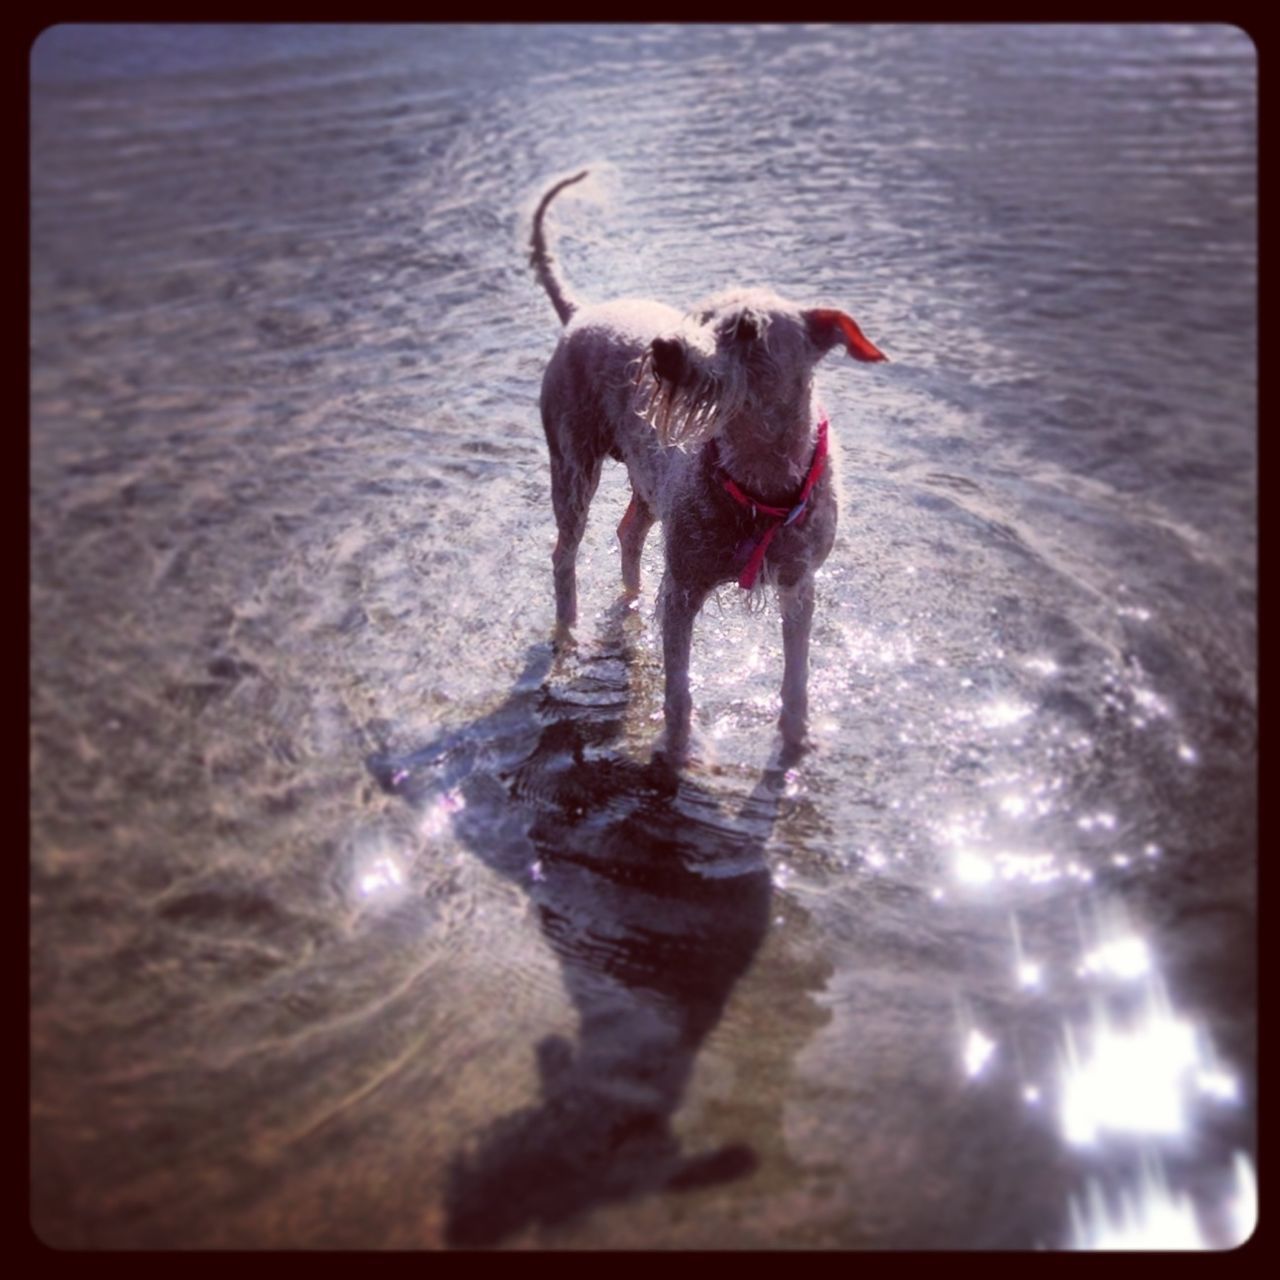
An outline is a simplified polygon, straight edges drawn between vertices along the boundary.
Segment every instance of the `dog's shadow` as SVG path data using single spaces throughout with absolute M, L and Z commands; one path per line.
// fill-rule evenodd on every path
M 454 1246 L 488 1245 L 531 1223 L 558 1224 L 604 1202 L 728 1181 L 749 1173 L 757 1163 L 751 1147 L 735 1142 L 698 1154 L 685 1153 L 670 1127 L 701 1045 L 719 1020 L 735 984 L 749 966 L 769 927 L 771 884 L 763 853 L 781 801 L 784 761 L 767 770 L 732 814 L 705 789 L 656 758 L 641 765 L 618 752 L 634 658 L 625 607 L 617 607 L 595 652 L 579 655 L 566 682 L 550 645 L 535 646 L 508 699 L 493 713 L 418 751 L 370 756 L 368 766 L 383 788 L 421 806 L 449 790 L 464 801 L 453 813 L 454 830 L 474 855 L 528 892 L 580 1019 L 577 1043 L 549 1035 L 536 1048 L 542 1095 L 539 1104 L 501 1117 L 450 1165 L 446 1238 Z

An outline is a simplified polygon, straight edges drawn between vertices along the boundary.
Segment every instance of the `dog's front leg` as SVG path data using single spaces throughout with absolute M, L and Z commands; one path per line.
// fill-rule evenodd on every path
M 778 724 L 784 740 L 790 747 L 803 744 L 806 732 L 808 703 L 807 696 L 809 643 L 814 609 L 814 578 L 810 571 L 792 585 L 778 585 L 778 597 L 782 615 L 784 670 L 781 694 L 782 707 Z
M 678 584 L 669 569 L 664 576 L 661 594 L 661 623 L 663 635 L 665 682 L 664 710 L 667 735 L 667 747 L 673 756 L 682 757 L 687 753 L 690 736 L 692 704 L 689 688 L 689 671 L 692 636 L 694 620 L 705 598 L 706 590 Z

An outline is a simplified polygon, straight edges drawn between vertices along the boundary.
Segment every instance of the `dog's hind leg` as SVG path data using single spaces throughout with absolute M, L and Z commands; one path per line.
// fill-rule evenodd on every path
M 579 546 L 586 524 L 590 503 L 598 485 L 604 458 L 597 458 L 585 468 L 571 464 L 552 462 L 552 496 L 558 531 L 557 541 L 552 556 L 555 589 L 557 630 L 563 635 L 577 622 L 576 560 Z
M 640 590 L 640 558 L 646 537 L 655 520 L 652 510 L 637 493 L 633 491 L 630 503 L 617 529 L 617 534 L 621 547 L 623 585 L 628 595 L 635 596 Z
M 579 545 L 586 525 L 589 508 L 600 478 L 604 454 L 593 455 L 589 453 L 571 457 L 557 447 L 555 434 L 549 430 L 552 503 L 557 525 L 558 537 L 552 556 L 556 603 L 556 629 L 563 638 L 577 620 L 576 562 Z

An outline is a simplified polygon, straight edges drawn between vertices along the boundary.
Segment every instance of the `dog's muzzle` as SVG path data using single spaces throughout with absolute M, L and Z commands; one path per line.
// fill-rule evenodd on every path
M 720 381 L 694 357 L 681 339 L 659 338 L 650 344 L 636 367 L 634 411 L 655 429 L 664 445 L 688 445 L 708 437 L 714 431 L 717 414 L 722 406 Z
M 676 339 L 657 338 L 652 343 L 652 366 L 655 374 L 661 379 L 677 386 L 684 380 L 687 370 L 687 362 L 682 344 Z

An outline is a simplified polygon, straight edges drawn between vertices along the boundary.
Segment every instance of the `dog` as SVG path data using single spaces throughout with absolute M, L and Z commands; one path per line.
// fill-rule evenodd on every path
M 540 408 L 550 456 L 551 493 L 558 534 L 553 554 L 557 637 L 568 638 L 577 616 L 576 555 L 606 456 L 625 463 L 633 495 L 619 526 L 624 591 L 633 596 L 639 591 L 641 550 L 654 520 L 663 522 L 666 567 L 658 596 L 665 678 L 666 750 L 678 761 L 688 757 L 692 711 L 689 666 L 694 620 L 710 591 L 734 579 L 745 590 L 773 584 L 782 613 L 784 661 L 779 727 L 785 746 L 800 750 L 806 742 L 808 655 L 814 605 L 814 574 L 833 546 L 838 518 L 830 424 L 813 406 L 812 375 L 819 360 L 839 343 L 856 360 L 874 364 L 887 359 L 845 311 L 824 307 L 804 309 L 764 288 L 732 289 L 715 294 L 685 314 L 657 301 L 634 298 L 583 306 L 558 274 L 543 231 L 547 207 L 562 190 L 588 176 L 586 170 L 558 182 L 543 195 L 533 217 L 530 262 L 564 328 L 542 380 Z

